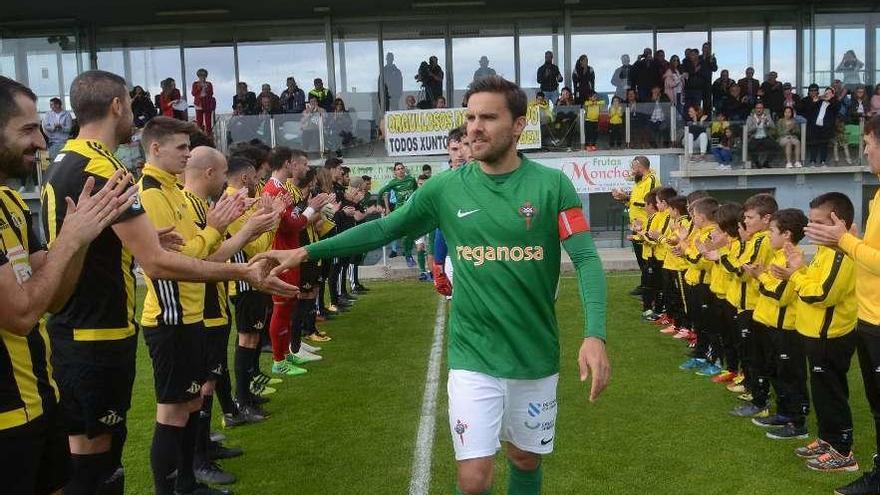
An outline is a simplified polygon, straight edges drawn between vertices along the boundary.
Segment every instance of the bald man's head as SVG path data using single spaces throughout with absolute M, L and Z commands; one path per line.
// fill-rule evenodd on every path
M 199 146 L 192 150 L 184 172 L 187 189 L 201 196 L 208 196 L 214 198 L 219 197 L 224 190 L 227 178 L 227 160 L 223 153 L 213 148 L 205 146 Z

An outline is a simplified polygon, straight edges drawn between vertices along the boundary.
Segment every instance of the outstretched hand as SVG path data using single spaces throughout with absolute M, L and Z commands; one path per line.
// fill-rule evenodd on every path
M 258 254 L 252 258 L 249 263 L 252 265 L 262 262 L 268 262 L 271 268 L 267 276 L 277 277 L 288 270 L 296 267 L 308 259 L 308 252 L 303 248 L 291 250 L 272 250 Z
M 578 362 L 580 373 L 580 381 L 585 382 L 592 375 L 589 398 L 590 402 L 595 402 L 607 386 L 610 379 L 611 369 L 605 349 L 605 343 L 601 339 L 593 337 L 588 337 L 584 339 L 579 351 Z

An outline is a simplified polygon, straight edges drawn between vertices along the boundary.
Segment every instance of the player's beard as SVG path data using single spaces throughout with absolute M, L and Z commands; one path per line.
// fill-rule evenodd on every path
M 473 152 L 473 158 L 485 163 L 497 163 L 503 156 L 507 154 L 511 147 L 515 145 L 515 136 L 511 132 L 486 142 L 487 146 L 482 151 L 482 153 Z M 483 136 L 477 136 L 477 138 L 481 138 Z
M 0 173 L 6 177 L 25 179 L 32 173 L 34 162 L 26 163 L 24 159 L 24 155 L 30 155 L 34 157 L 39 148 L 33 147 L 26 149 L 20 149 L 12 148 L 0 139 Z
M 115 134 L 117 139 L 117 145 L 125 144 L 130 142 L 132 138 L 133 134 L 133 126 L 131 120 L 121 120 L 117 125 Z

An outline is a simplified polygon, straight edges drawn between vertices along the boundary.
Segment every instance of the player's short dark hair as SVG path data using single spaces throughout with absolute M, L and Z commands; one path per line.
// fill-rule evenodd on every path
M 229 157 L 227 161 L 228 166 L 227 173 L 230 175 L 238 173 L 249 168 L 257 169 L 254 162 L 248 158 L 242 155 L 234 155 Z
M 123 101 L 128 93 L 127 86 L 125 79 L 118 75 L 110 72 L 99 70 L 89 70 L 78 75 L 71 84 L 70 93 L 71 106 L 76 116 L 80 126 L 100 120 L 106 117 L 112 103 L 116 97 Z
M 364 181 L 372 181 L 372 177 L 368 175 L 364 175 L 360 178 Z
M 707 191 L 703 190 L 697 190 L 690 193 L 686 196 L 688 204 L 692 204 L 701 199 L 706 198 L 711 196 Z
M 23 95 L 35 102 L 38 98 L 31 89 L 15 80 L 0 75 L 0 124 L 0 128 L 4 128 L 9 119 L 13 117 L 18 116 L 21 110 L 15 100 L 18 95 Z
M 664 186 L 656 189 L 657 197 L 659 201 L 663 201 L 668 202 L 668 200 L 676 196 L 678 192 L 673 188 L 668 186 Z
M 864 121 L 864 128 L 863 133 L 866 135 L 870 134 L 875 138 L 873 139 L 880 141 L 880 115 L 875 115 L 868 118 Z
M 190 136 L 190 149 L 194 149 L 200 146 L 204 146 L 212 148 L 216 148 L 215 140 L 214 140 L 213 136 L 207 134 L 196 126 Z
M 687 215 L 687 198 L 681 195 L 677 195 L 667 200 L 667 203 L 671 209 L 675 210 L 679 215 Z
M 719 206 L 717 199 L 710 197 L 705 197 L 698 200 L 691 204 L 690 207 L 694 214 L 701 214 L 707 217 L 708 219 L 713 220 L 716 212 Z
M 637 162 L 642 166 L 647 169 L 650 169 L 650 160 L 645 156 L 640 155 L 633 158 L 633 161 Z
M 816 208 L 825 207 L 831 210 L 840 219 L 844 222 L 847 228 L 850 228 L 854 220 L 854 207 L 852 202 L 847 195 L 839 192 L 828 192 L 817 197 L 812 200 L 809 205 L 811 209 Z
M 462 131 L 461 127 L 457 127 L 450 130 L 448 134 L 448 142 L 461 142 L 463 137 L 465 133 Z
M 251 160 L 255 165 L 258 168 L 264 163 L 268 161 L 270 150 L 268 147 L 264 148 L 263 147 L 248 143 L 239 143 L 229 150 L 230 156 L 243 156 Z
M 330 157 L 325 160 L 324 168 L 332 170 L 342 165 L 343 161 L 337 157 Z
M 645 203 L 646 205 L 650 205 L 655 208 L 657 207 L 657 194 L 656 189 L 647 193 L 645 197 Z
M 351 170 L 349 167 L 345 166 L 341 166 L 341 170 L 343 175 L 347 175 L 350 174 Z
M 507 105 L 508 110 L 511 112 L 513 119 L 526 116 L 528 103 L 528 98 L 524 91 L 515 83 L 507 80 L 500 76 L 494 75 L 480 78 L 473 82 L 469 87 L 464 97 L 464 101 L 469 101 L 471 96 L 478 93 L 495 93 L 504 95 Z
M 60 98 L 56 97 L 54 97 L 49 100 L 51 104 L 52 103 L 56 103 L 60 105 L 61 105 L 62 102 Z
M 804 229 L 809 221 L 806 215 L 800 209 L 790 208 L 779 210 L 772 215 L 771 222 L 775 222 L 778 229 L 782 234 L 787 231 L 791 233 L 791 239 L 794 244 L 798 243 L 805 237 Z
M 743 208 L 741 204 L 732 202 L 719 205 L 715 213 L 715 221 L 723 232 L 732 237 L 738 237 L 739 227 L 743 219 Z
M 186 134 L 188 137 L 192 135 L 195 127 L 193 123 L 163 116 L 158 116 L 149 120 L 144 127 L 142 132 L 141 139 L 142 145 L 146 151 L 153 142 L 160 143 L 172 136 L 179 134 Z
M 276 171 L 282 168 L 285 163 L 293 159 L 293 151 L 291 148 L 284 146 L 276 146 L 269 155 L 269 166 L 272 171 Z
M 431 171 L 432 169 L 431 165 L 427 164 L 425 164 L 422 166 L 422 170 L 425 171 Z
M 778 211 L 778 204 L 774 197 L 767 193 L 759 193 L 748 198 L 743 206 L 744 211 L 755 210 L 760 216 L 771 215 L 777 211 Z

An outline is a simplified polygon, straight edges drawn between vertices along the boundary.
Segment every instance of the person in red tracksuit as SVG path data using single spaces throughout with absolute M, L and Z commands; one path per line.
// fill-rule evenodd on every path
M 212 82 L 207 81 L 208 74 L 207 70 L 202 68 L 197 71 L 197 80 L 193 82 L 191 92 L 196 112 L 196 122 L 199 128 L 207 134 L 211 136 L 213 129 L 213 116 L 216 105 L 216 101 L 213 95 L 214 93 Z
M 273 353 L 272 373 L 294 376 L 306 373 L 306 369 L 296 366 L 299 362 L 296 357 L 289 353 L 291 334 L 291 325 L 293 314 L 297 309 L 297 299 L 273 297 L 273 310 L 269 331 Z M 273 250 L 286 250 L 299 248 L 301 243 L 301 233 L 309 224 L 320 218 L 321 209 L 333 199 L 327 194 L 319 194 L 309 200 L 303 212 L 301 197 L 294 197 L 291 205 L 284 212 L 273 242 Z M 275 196 L 291 193 L 295 196 L 300 193 L 297 189 L 287 189 L 287 182 L 292 179 L 299 182 L 309 170 L 307 155 L 302 151 L 280 146 L 274 149 L 270 155 L 269 162 L 272 174 L 263 189 L 263 195 Z M 281 277 L 285 282 L 296 286 L 300 286 L 300 268 L 286 271 Z

